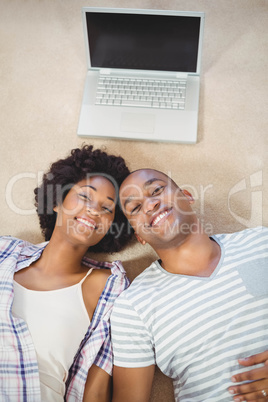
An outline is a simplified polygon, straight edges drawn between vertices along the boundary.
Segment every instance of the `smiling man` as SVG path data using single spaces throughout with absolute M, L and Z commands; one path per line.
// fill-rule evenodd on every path
M 179 402 L 264 400 L 268 394 L 268 354 L 267 350 L 268 326 L 268 230 L 264 228 L 248 229 L 238 233 L 208 236 L 191 207 L 192 195 L 181 189 L 165 174 L 150 168 L 133 172 L 125 179 L 120 188 L 120 199 L 123 211 L 135 231 L 136 237 L 142 244 L 149 243 L 160 257 L 132 282 L 131 286 L 116 300 L 112 316 L 112 337 L 114 353 L 114 391 L 113 402 L 145 402 L 149 401 L 155 365 L 165 374 L 173 379 L 175 400 Z M 255 364 L 254 368 L 244 368 Z M 249 359 L 242 358 L 254 355 Z

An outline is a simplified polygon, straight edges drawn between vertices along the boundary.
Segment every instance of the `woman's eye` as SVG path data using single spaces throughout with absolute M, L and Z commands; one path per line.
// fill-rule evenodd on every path
M 161 186 L 157 187 L 157 188 L 153 190 L 152 194 L 153 196 L 159 194 L 164 190 L 164 186 Z
M 80 197 L 84 200 L 89 201 L 90 201 L 90 199 L 86 194 L 80 193 L 79 196 Z
M 113 210 L 107 207 L 103 207 L 103 210 L 108 213 L 111 213 L 112 215 L 113 211 Z

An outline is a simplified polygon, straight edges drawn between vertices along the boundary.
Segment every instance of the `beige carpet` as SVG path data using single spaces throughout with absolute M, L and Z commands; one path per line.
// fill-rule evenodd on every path
M 267 160 L 268 152 L 267 119 L 267 53 L 268 49 L 267 0 L 106 0 L 0 0 L 0 92 L 1 168 L 0 183 L 2 191 L 1 202 L 1 235 L 8 234 L 36 242 L 41 241 L 37 218 L 33 210 L 33 189 L 37 184 L 41 174 L 51 162 L 66 155 L 70 149 L 81 145 L 83 141 L 76 134 L 86 69 L 85 53 L 81 20 L 81 6 L 131 7 L 205 11 L 206 12 L 198 136 L 198 143 L 194 145 L 167 144 L 147 142 L 104 140 L 89 137 L 87 141 L 97 147 L 106 146 L 108 151 L 124 156 L 131 170 L 143 167 L 152 167 L 170 174 L 173 179 L 192 192 L 196 199 L 195 208 L 208 233 L 229 232 L 268 223 L 268 173 Z M 131 280 L 155 258 L 149 247 L 135 244 L 126 251 L 113 257 L 122 259 Z M 170 382 L 165 380 L 161 373 L 157 373 L 151 400 L 155 402 L 169 402 L 173 400 Z

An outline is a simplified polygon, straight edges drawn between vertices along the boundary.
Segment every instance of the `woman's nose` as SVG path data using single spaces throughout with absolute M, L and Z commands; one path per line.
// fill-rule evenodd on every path
M 98 204 L 99 203 L 95 203 L 91 202 L 92 203 L 87 204 L 87 212 L 93 216 L 99 216 L 100 214 L 100 208 Z

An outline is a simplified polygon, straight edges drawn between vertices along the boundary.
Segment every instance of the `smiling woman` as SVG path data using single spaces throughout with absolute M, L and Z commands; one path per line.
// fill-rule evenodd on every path
M 116 202 L 116 191 L 114 186 L 107 178 L 100 176 L 92 176 L 77 183 L 68 193 L 62 204 L 54 208 L 58 215 L 57 216 L 56 226 L 57 230 L 62 230 L 67 233 L 72 238 L 79 236 L 79 241 L 83 242 L 82 238 L 91 247 L 99 243 L 108 231 L 114 219 Z
M 111 397 L 111 389 L 112 355 L 110 341 L 109 318 L 115 298 L 129 285 L 120 261 L 112 263 L 97 262 L 85 256 L 87 252 L 95 251 L 113 252 L 118 251 L 126 245 L 132 236 L 132 232 L 117 203 L 118 188 L 129 172 L 123 159 L 106 153 L 91 146 L 85 146 L 80 149 L 74 149 L 68 157 L 52 164 L 50 169 L 44 176 L 41 186 L 35 189 L 36 206 L 42 231 L 47 242 L 35 246 L 22 240 L 10 237 L 1 237 L 0 242 L 0 289 L 6 301 L 0 317 L 5 333 L 0 333 L 1 345 L 0 359 L 5 368 L 0 373 L 0 396 L 18 400 L 51 401 L 73 401 L 108 402 Z
M 115 191 L 115 215 L 114 220 L 109 230 L 100 242 L 89 249 L 93 252 L 116 252 L 121 250 L 129 240 L 132 231 L 117 202 L 118 194 L 118 188 L 129 173 L 128 169 L 123 158 L 108 154 L 98 149 L 94 150 L 92 146 L 86 146 L 81 149 L 75 149 L 71 151 L 71 155 L 52 164 L 50 170 L 44 175 L 42 183 L 40 187 L 35 189 L 35 200 L 41 228 L 46 240 L 50 240 L 55 226 L 57 215 L 55 207 L 62 204 L 69 191 L 78 183 L 93 176 L 100 175 L 105 178 L 113 184 Z M 85 197 L 88 194 L 84 192 Z

